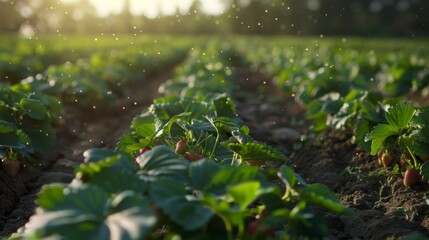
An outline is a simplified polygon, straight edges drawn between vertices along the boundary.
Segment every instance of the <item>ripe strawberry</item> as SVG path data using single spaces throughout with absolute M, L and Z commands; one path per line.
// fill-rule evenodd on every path
M 186 152 L 184 154 L 184 158 L 191 162 L 197 161 L 204 158 L 204 155 L 198 153 L 194 153 Z
M 139 153 L 141 155 L 145 153 L 145 152 L 151 150 L 151 148 L 149 147 L 145 147 L 141 149 L 140 148 Z
M 248 235 L 252 235 L 256 234 L 257 231 L 259 226 L 259 222 L 258 220 L 254 220 L 252 221 L 247 225 L 246 232 Z
M 272 228 L 258 229 L 260 228 L 259 224 L 259 220 L 253 220 L 247 225 L 246 232 L 247 234 L 252 236 L 253 235 L 258 234 L 258 233 L 266 237 L 273 237 L 275 236 L 275 232 Z
M 422 181 L 422 177 L 419 170 L 414 168 L 408 168 L 405 173 L 403 181 L 405 186 L 410 187 L 408 186 L 412 186 Z
M 14 176 L 19 172 L 20 168 L 19 162 L 15 160 L 12 160 L 4 158 L 4 159 L 1 160 L 1 165 L 3 169 L 8 175 L 13 176 Z
M 136 157 L 135 162 L 136 164 L 140 166 L 142 162 L 141 155 L 142 155 L 146 152 L 151 150 L 151 148 L 149 147 L 145 147 L 139 150 L 139 156 Z
M 175 151 L 177 154 L 181 154 L 185 153 L 186 149 L 186 141 L 183 139 L 182 139 L 178 141 L 176 145 Z
M 408 160 L 412 160 L 412 157 L 410 153 L 408 152 L 404 153 L 403 153 L 400 158 L 399 161 L 400 166 L 404 168 L 406 167 L 408 163 L 407 160 L 410 161 Z
M 407 165 L 407 161 L 404 159 L 407 159 L 403 156 L 401 156 L 401 158 L 399 160 L 399 165 L 403 168 L 405 168 Z

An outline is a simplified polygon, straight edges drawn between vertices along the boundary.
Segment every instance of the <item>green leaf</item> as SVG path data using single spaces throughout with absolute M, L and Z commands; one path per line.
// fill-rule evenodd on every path
M 31 118 L 24 117 L 22 124 L 22 129 L 27 136 L 31 139 L 31 145 L 35 151 L 41 153 L 45 153 L 51 150 L 54 146 L 56 137 L 55 132 L 51 124 L 47 121 L 40 121 L 29 119 Z
M 170 134 L 172 125 L 178 120 L 182 118 L 184 118 L 189 116 L 192 114 L 189 112 L 185 112 L 181 113 L 172 117 L 162 128 L 163 129 L 158 130 L 156 134 L 156 137 L 159 137 L 165 134 Z
M 356 141 L 362 149 L 368 152 L 372 151 L 371 150 L 371 143 L 366 141 L 365 140 L 366 136 L 371 130 L 371 129 L 373 126 L 369 120 L 362 118 L 358 120 L 357 119 L 356 127 L 355 125 L 354 132 L 356 140 Z
M 140 149 L 145 146 L 148 146 L 150 143 L 150 139 L 146 139 L 144 138 L 138 139 L 137 133 L 133 132 L 131 133 L 122 135 L 117 145 L 117 149 L 126 153 L 131 154 L 138 151 Z
M 106 220 L 106 224 L 109 228 L 110 232 L 110 239 L 142 239 L 152 231 L 155 226 L 157 219 L 153 211 L 151 210 L 149 201 L 143 198 L 140 194 L 131 191 L 127 191 L 118 195 L 112 200 L 111 207 L 112 214 L 110 214 Z
M 429 107 L 427 107 L 423 109 L 415 118 L 415 122 L 418 124 L 424 125 L 428 126 L 429 124 Z
M 46 119 L 47 115 L 47 110 L 44 105 L 43 103 L 38 100 L 35 100 L 23 98 L 20 102 L 20 105 L 23 111 L 33 119 L 42 120 Z
M 185 185 L 173 179 L 163 178 L 165 179 L 160 179 L 154 182 L 150 185 L 149 192 L 150 197 L 157 207 L 161 208 L 165 214 L 171 218 L 174 222 L 186 230 L 191 231 L 203 227 L 211 219 L 214 214 L 210 209 L 204 206 L 197 201 L 193 200 L 192 196 L 188 197 L 185 189 Z
M 402 103 L 394 106 L 388 109 L 386 113 L 386 118 L 389 124 L 394 127 L 395 131 L 399 133 L 401 131 L 407 127 L 414 115 L 416 111 L 414 107 L 407 103 Z
M 254 142 L 246 143 L 241 144 L 233 143 L 229 144 L 225 147 L 238 154 L 243 161 L 249 160 L 266 161 L 286 161 L 286 156 L 282 153 L 267 144 Z
M 145 152 L 140 158 L 141 162 L 140 165 L 141 169 L 138 173 L 140 176 L 148 180 L 155 178 L 162 177 L 171 177 L 176 179 L 176 181 L 180 181 L 182 182 L 187 181 L 187 170 L 189 165 L 188 161 L 179 158 L 177 154 L 171 149 L 164 145 L 160 145 L 155 147 L 150 151 Z
M 56 235 L 68 239 L 142 239 L 151 231 L 157 221 L 155 215 L 149 206 L 149 202 L 138 195 L 130 191 L 122 192 L 111 200 L 105 192 L 96 186 L 86 185 L 81 185 L 76 187 L 63 188 L 59 186 L 51 186 L 43 188 L 38 202 L 41 206 L 36 215 L 33 216 L 27 226 L 27 234 L 32 235 L 35 231 L 38 236 L 44 238 Z
M 61 203 L 64 199 L 64 197 L 65 197 L 63 193 L 65 188 L 65 185 L 61 184 L 53 184 L 49 185 L 45 185 L 40 192 L 38 197 L 37 202 L 39 206 L 46 210 L 50 210 L 55 208 L 57 204 Z
M 206 186 L 204 190 L 211 193 L 218 195 L 224 194 L 227 187 L 236 184 L 252 180 L 259 180 L 258 173 L 258 168 L 253 166 L 240 165 L 236 167 L 227 167 L 216 173 L 212 178 L 211 183 Z
M 17 128 L 16 127 L 14 124 L 9 122 L 0 120 L 0 134 L 8 133 L 16 131 Z
M 18 131 L 14 132 L 4 133 L 0 134 L 0 147 L 14 148 L 21 149 L 28 147 L 27 143 L 29 140 L 27 136 L 21 131 Z
M 130 160 L 120 155 L 117 154 L 113 156 L 105 158 L 104 160 L 82 165 L 76 170 L 82 181 L 98 186 L 109 194 L 121 192 L 127 190 L 131 190 L 138 193 L 144 193 L 146 189 L 146 185 L 144 181 L 140 180 L 134 171 L 136 168 L 134 163 L 130 168 L 129 162 Z M 116 176 L 113 179 L 112 176 Z
M 324 185 L 315 183 L 317 184 L 310 184 L 301 189 L 300 190 L 301 197 L 308 203 L 312 205 L 317 206 L 324 209 L 334 213 L 346 215 L 352 214 L 352 210 L 341 204 L 337 196 Z
M 371 147 L 371 155 L 375 155 L 380 148 L 383 147 L 384 142 L 386 138 L 394 135 L 398 135 L 397 129 L 394 127 L 390 125 L 384 124 L 380 124 L 374 127 L 374 128 L 369 135 L 368 135 L 366 140 L 372 140 Z
M 286 185 L 288 185 L 289 188 L 293 188 L 295 185 L 297 181 L 297 179 L 295 175 L 295 173 L 290 167 L 286 166 L 282 166 L 280 169 L 279 173 L 279 176 Z
M 260 194 L 260 191 L 261 183 L 257 181 L 249 181 L 241 183 L 228 187 L 227 192 L 228 195 L 231 196 L 235 203 L 236 203 L 240 206 L 241 210 L 242 210 L 246 209 L 248 205 L 258 198 Z
M 83 153 L 85 163 L 97 163 L 97 162 L 105 160 L 106 158 L 118 155 L 118 153 L 111 149 L 105 148 L 95 148 L 87 150 Z
M 60 102 L 56 97 L 43 94 L 39 93 L 33 93 L 30 97 L 30 99 L 35 99 L 43 103 L 43 104 L 47 110 L 48 116 L 49 114 L 52 119 L 52 117 L 56 118 L 61 113 L 62 107 L 61 103 Z
M 253 139 L 246 133 L 244 133 L 238 130 L 235 130 L 231 132 L 234 138 L 238 140 L 237 141 L 241 144 L 253 142 Z
M 199 190 L 203 190 L 207 185 L 209 185 L 212 180 L 213 176 L 223 168 L 213 161 L 205 159 L 201 159 L 203 160 L 192 162 L 189 166 L 189 177 L 190 185 L 194 188 Z
M 235 108 L 235 107 L 232 100 L 228 97 L 226 93 L 225 93 L 215 96 L 213 99 L 212 98 L 215 109 L 215 113 L 217 117 L 227 117 L 232 118 L 236 117 Z

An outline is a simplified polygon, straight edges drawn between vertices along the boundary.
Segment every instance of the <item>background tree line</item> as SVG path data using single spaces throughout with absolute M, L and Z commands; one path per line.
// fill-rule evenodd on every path
M 15 32 L 25 27 L 30 27 L 38 33 L 93 33 L 97 32 L 110 33 L 132 33 L 136 32 L 153 33 L 203 34 L 218 33 L 263 34 L 323 35 L 402 36 L 414 36 L 429 35 L 429 1 L 425 0 L 281 0 L 224 0 L 226 9 L 222 15 L 214 15 L 202 14 L 200 0 L 196 0 L 185 15 L 178 10 L 176 14 L 161 16 L 152 19 L 144 16 L 135 16 L 130 13 L 130 1 L 126 0 L 121 13 L 102 17 L 97 16 L 95 7 L 90 4 L 88 0 L 80 0 L 70 4 L 61 3 L 57 0 L 18 0 L 10 1 L 0 0 L 0 32 Z

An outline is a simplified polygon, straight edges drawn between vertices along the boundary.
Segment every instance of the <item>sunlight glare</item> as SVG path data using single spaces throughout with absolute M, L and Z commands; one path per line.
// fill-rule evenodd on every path
M 178 11 L 182 14 L 186 14 L 188 10 L 195 0 L 156 0 L 158 1 L 150 0 L 130 0 L 130 12 L 134 15 L 144 15 L 150 18 L 154 18 L 160 15 L 170 15 L 174 14 Z M 96 7 L 98 15 L 103 17 L 112 14 L 116 14 L 120 13 L 123 9 L 124 4 L 125 0 L 114 0 L 110 1 L 100 0 L 88 0 L 92 5 Z M 221 0 L 201 0 L 202 9 L 205 13 L 212 14 L 221 14 L 224 10 L 224 6 Z M 78 0 L 60 0 L 66 3 L 76 2 Z

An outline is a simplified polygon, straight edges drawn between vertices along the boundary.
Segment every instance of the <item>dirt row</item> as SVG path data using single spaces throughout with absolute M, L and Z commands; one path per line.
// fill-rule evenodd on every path
M 341 201 L 355 211 L 355 215 L 351 217 L 326 216 L 326 221 L 330 230 L 330 239 L 397 239 L 407 236 L 429 236 L 429 205 L 428 201 L 429 185 L 425 183 L 408 188 L 403 185 L 401 176 L 392 174 L 379 166 L 375 157 L 359 149 L 357 145 L 352 142 L 352 134 L 327 131 L 319 136 L 312 137 L 308 142 L 301 142 L 301 136 L 310 135 L 308 128 L 311 123 L 305 120 L 305 108 L 297 103 L 289 96 L 284 96 L 276 87 L 263 71 L 251 71 L 246 68 L 237 68 L 242 84 L 237 98 L 238 112 L 251 130 L 251 136 L 260 141 L 266 142 L 287 153 L 296 171 L 309 183 L 321 183 L 326 185 L 338 195 Z
M 119 138 L 129 130 L 132 119 L 147 108 L 158 95 L 158 88 L 160 84 L 168 80 L 172 74 L 172 70 L 167 72 L 156 76 L 146 77 L 144 81 L 135 81 L 128 86 L 129 92 L 122 97 L 118 98 L 114 106 L 96 105 L 85 108 L 74 106 L 66 106 L 61 117 L 61 120 L 56 130 L 57 139 L 54 150 L 47 155 L 41 157 L 42 166 L 38 168 L 27 166 L 14 177 L 9 176 L 0 169 L 0 237 L 9 235 L 17 231 L 17 229 L 25 224 L 33 213 L 36 207 L 35 201 L 41 186 L 52 183 L 68 183 L 74 178 L 74 170 L 83 160 L 83 152 L 92 148 L 114 148 Z

